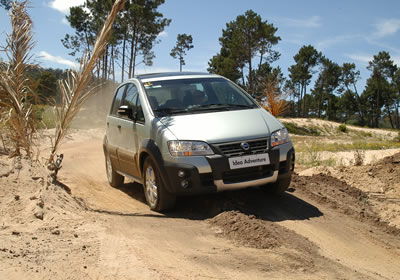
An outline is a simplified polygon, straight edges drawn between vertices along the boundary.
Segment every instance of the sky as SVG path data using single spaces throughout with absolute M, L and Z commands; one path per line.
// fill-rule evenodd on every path
M 179 61 L 169 55 L 176 42 L 177 35 L 184 33 L 192 35 L 194 48 L 189 50 L 185 58 L 186 65 L 182 67 L 184 71 L 197 71 L 206 72 L 210 58 L 220 51 L 219 39 L 227 23 L 251 9 L 278 29 L 276 34 L 282 39 L 274 48 L 281 53 L 280 59 L 273 64 L 274 68 L 279 65 L 287 77 L 288 69 L 294 62 L 293 57 L 302 46 L 311 44 L 325 56 L 340 65 L 346 62 L 354 62 L 362 77 L 358 85 L 361 92 L 370 73 L 366 68 L 370 60 L 381 51 L 388 51 L 396 64 L 400 67 L 400 0 L 337 0 L 333 1 L 323 0 L 282 0 L 278 1 L 264 0 L 167 0 L 158 9 L 164 16 L 172 20 L 170 25 L 159 35 L 160 42 L 153 49 L 156 56 L 151 67 L 139 65 L 136 73 L 145 73 L 171 71 L 179 71 Z M 68 50 L 63 47 L 61 40 L 67 34 L 74 34 L 74 30 L 67 23 L 66 16 L 69 12 L 69 7 L 82 4 L 85 0 L 31 0 L 28 11 L 34 22 L 34 37 L 37 42 L 33 52 L 35 59 L 42 67 L 69 68 L 74 66 L 74 58 L 68 55 Z M 4 47 L 6 34 L 11 29 L 7 12 L 0 7 L 0 45 Z M 6 60 L 1 52 L 0 57 Z

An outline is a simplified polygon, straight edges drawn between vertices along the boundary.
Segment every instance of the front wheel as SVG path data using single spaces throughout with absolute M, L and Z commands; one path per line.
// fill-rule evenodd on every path
M 159 212 L 172 208 L 174 206 L 176 197 L 166 191 L 161 179 L 159 171 L 157 167 L 154 163 L 151 158 L 147 157 L 145 161 L 143 170 L 144 178 L 144 183 L 143 183 L 146 200 L 151 210 Z
M 283 195 L 287 189 L 288 189 L 291 182 L 291 176 L 288 177 L 279 179 L 275 182 L 270 184 L 265 185 L 264 187 L 267 191 L 277 195 Z
M 124 176 L 121 175 L 117 173 L 114 169 L 112 165 L 111 159 L 107 152 L 105 154 L 106 169 L 108 181 L 111 186 L 116 188 L 121 186 L 124 182 Z

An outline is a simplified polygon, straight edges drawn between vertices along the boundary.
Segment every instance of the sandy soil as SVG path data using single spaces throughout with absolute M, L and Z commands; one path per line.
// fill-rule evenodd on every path
M 313 127 L 317 127 L 322 130 L 327 134 L 336 133 L 340 123 L 329 121 L 317 119 L 303 118 L 285 118 L 279 120 L 283 123 L 288 122 L 296 123 L 298 126 Z M 370 133 L 374 135 L 378 135 L 382 137 L 382 139 L 392 140 L 397 136 L 397 132 L 389 130 L 384 129 L 364 128 L 346 124 L 347 128 L 350 130 L 361 131 L 365 133 Z
M 364 166 L 304 170 L 294 176 L 290 191 L 282 197 L 271 196 L 265 189 L 259 188 L 199 196 L 179 198 L 175 209 L 165 214 L 151 212 L 144 202 L 143 186 L 128 182 L 120 189 L 110 188 L 106 179 L 102 146 L 102 130 L 77 130 L 60 151 L 64 154 L 63 168 L 59 172 L 59 185 L 47 184 L 46 175 L 34 164 L 25 159 L 15 160 L 0 156 L 0 279 L 213 279 L 400 279 L 400 225 L 397 212 L 400 201 L 400 154 Z

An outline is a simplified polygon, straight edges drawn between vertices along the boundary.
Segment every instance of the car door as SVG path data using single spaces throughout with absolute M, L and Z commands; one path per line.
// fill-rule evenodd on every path
M 118 109 L 121 105 L 121 103 L 127 88 L 126 85 L 121 85 L 116 91 L 109 115 L 107 118 L 106 134 L 107 136 L 107 152 L 109 155 L 114 168 L 117 170 L 121 170 L 117 152 L 118 148 L 121 144 L 122 141 L 121 136 L 121 120 L 118 114 Z
M 118 156 L 121 167 L 121 171 L 127 174 L 138 178 L 140 177 L 138 159 L 138 154 L 137 132 L 138 134 L 137 128 L 143 125 L 141 121 L 144 121 L 143 113 L 141 110 L 140 102 L 138 96 L 138 89 L 136 85 L 132 82 L 127 84 L 126 92 L 121 103 L 121 106 L 128 106 L 132 112 L 132 116 L 121 116 L 121 128 L 120 132 L 121 138 L 121 143 L 118 149 Z

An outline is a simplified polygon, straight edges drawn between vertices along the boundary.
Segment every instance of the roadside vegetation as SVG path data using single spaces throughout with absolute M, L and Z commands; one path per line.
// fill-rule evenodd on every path
M 94 42 L 93 49 L 89 52 L 85 53 L 80 60 L 80 68 L 76 71 L 71 70 L 67 72 L 66 78 L 58 81 L 60 95 L 58 102 L 45 95 L 38 97 L 32 89 L 36 84 L 32 82 L 30 70 L 37 67 L 31 62 L 33 57 L 31 52 L 35 44 L 32 31 L 32 21 L 27 11 L 28 1 L 10 3 L 10 14 L 12 32 L 7 37 L 4 49 L 9 61 L 0 65 L 0 90 L 1 140 L 3 147 L 2 151 L 11 156 L 20 156 L 24 155 L 32 159 L 39 160 L 39 149 L 37 143 L 40 139 L 38 129 L 55 127 L 55 134 L 51 139 L 51 152 L 45 163 L 51 172 L 51 178 L 56 179 L 57 173 L 61 166 L 63 155 L 57 155 L 58 150 L 65 137 L 68 133 L 72 122 L 84 103 L 93 92 L 98 82 L 93 77 L 93 72 L 103 56 L 109 40 L 115 18 L 124 5 L 125 0 L 117 0 L 113 5 L 110 13 L 104 21 L 101 29 Z
M 287 128 L 295 148 L 297 157 L 296 160 L 299 164 L 307 166 L 327 166 L 348 165 L 349 161 L 352 165 L 361 165 L 364 163 L 366 154 L 370 151 L 394 149 L 400 149 L 400 142 L 397 130 L 385 129 L 372 129 L 326 121 L 315 119 L 283 119 L 281 120 Z M 344 153 L 351 154 L 351 162 L 348 160 L 346 162 L 337 157 L 337 153 Z

